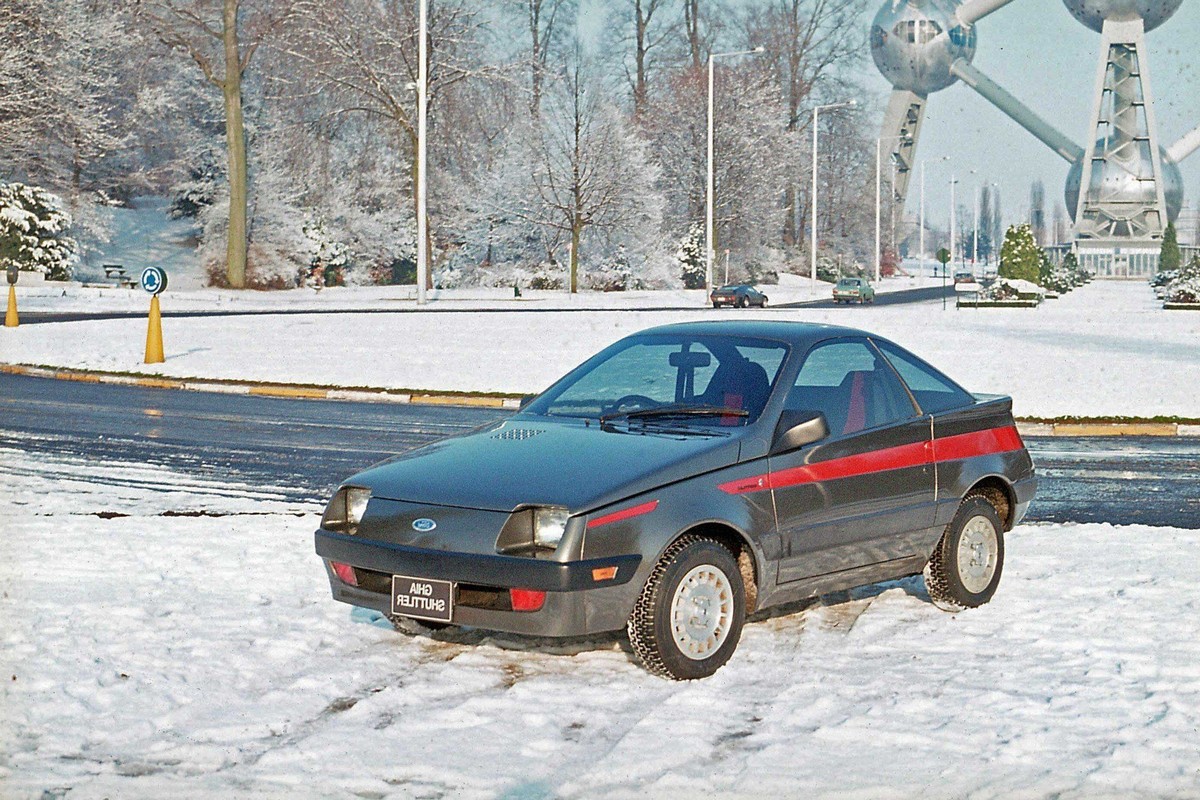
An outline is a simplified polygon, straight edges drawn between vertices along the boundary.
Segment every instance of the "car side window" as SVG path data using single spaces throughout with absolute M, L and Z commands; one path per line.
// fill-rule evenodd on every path
M 972 404 L 976 401 L 970 394 L 928 365 L 884 342 L 875 342 L 902 378 L 925 413 L 934 413 L 955 408 L 961 408 Z
M 823 413 L 832 436 L 841 436 L 916 417 L 917 413 L 908 395 L 890 367 L 865 341 L 843 340 L 817 346 L 808 354 L 786 401 L 787 411 L 818 411 Z

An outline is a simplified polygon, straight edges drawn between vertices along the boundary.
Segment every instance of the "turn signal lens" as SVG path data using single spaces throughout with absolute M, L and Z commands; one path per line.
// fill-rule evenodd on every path
M 355 571 L 353 567 L 347 564 L 330 561 L 330 566 L 341 581 L 351 586 L 357 586 L 357 579 Z
M 533 590 L 512 588 L 510 590 L 510 598 L 513 611 L 527 612 L 538 611 L 543 607 L 546 596 L 546 592 Z
M 618 569 L 615 565 L 610 567 L 594 568 L 592 572 L 593 581 L 598 582 L 615 579 Z

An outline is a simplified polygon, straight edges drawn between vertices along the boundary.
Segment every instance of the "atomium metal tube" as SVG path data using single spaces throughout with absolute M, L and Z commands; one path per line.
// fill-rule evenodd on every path
M 1084 150 L 1073 142 L 992 80 L 963 59 L 959 59 L 951 64 L 950 71 L 974 90 L 1070 163 L 1074 163 L 1083 158 Z
M 1012 0 L 967 0 L 957 9 L 957 18 L 965 25 L 971 25 L 988 15 L 1014 1 Z
M 1166 153 L 1169 159 L 1177 164 L 1186 158 L 1200 148 L 1200 125 L 1198 125 L 1166 149 Z

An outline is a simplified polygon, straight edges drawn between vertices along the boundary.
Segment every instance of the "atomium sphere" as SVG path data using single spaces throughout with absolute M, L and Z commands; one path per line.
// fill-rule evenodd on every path
M 873 22 L 870 33 L 872 55 L 879 70 L 894 88 L 926 95 L 951 85 L 956 77 L 950 73 L 950 65 L 959 58 L 971 61 L 977 48 L 975 27 L 960 25 L 956 16 L 957 3 L 952 0 L 886 0 Z
M 1117 164 L 1107 164 L 1101 179 L 1101 194 L 1118 202 L 1152 203 L 1156 202 L 1153 182 L 1138 180 L 1134 174 Z M 1164 189 L 1168 221 L 1175 221 L 1178 217 L 1183 203 L 1184 183 L 1180 168 L 1166 156 L 1166 151 L 1160 148 Z M 1081 158 L 1073 164 L 1068 174 L 1065 190 L 1065 197 L 1067 208 L 1073 220 L 1076 214 L 1083 168 L 1083 162 Z M 1134 170 L 1143 175 L 1152 175 L 1151 164 L 1144 163 Z M 1104 143 L 1102 139 L 1097 144 L 1097 151 L 1102 150 Z M 1097 181 L 1093 175 L 1093 186 Z
M 1182 0 L 1064 0 L 1067 9 L 1075 18 L 1096 32 L 1101 32 L 1103 23 L 1106 19 L 1120 22 L 1143 18 L 1146 31 L 1154 29 L 1170 18 L 1181 5 Z

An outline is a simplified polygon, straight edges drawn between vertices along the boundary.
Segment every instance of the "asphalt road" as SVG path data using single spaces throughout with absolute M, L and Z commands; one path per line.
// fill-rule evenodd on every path
M 0 374 L 0 447 L 36 453 L 69 454 L 91 459 L 160 465 L 198 477 L 291 488 L 288 499 L 323 501 L 339 480 L 390 455 L 450 435 L 463 433 L 505 415 L 495 410 L 295 400 L 102 385 Z M 1026 440 L 1042 480 L 1029 521 L 1137 523 L 1200 528 L 1200 438 L 1039 438 Z
M 167 310 L 162 313 L 163 318 L 195 318 L 241 316 L 278 316 L 324 314 L 450 314 L 477 313 L 481 309 L 438 306 L 418 308 L 414 305 L 395 308 L 340 309 L 300 309 L 284 308 L 269 310 L 192 310 L 177 311 Z M 22 324 L 145 318 L 146 313 L 138 311 L 74 312 L 22 312 L 19 317 Z M 875 305 L 896 305 L 940 299 L 944 293 L 950 302 L 954 300 L 953 285 L 948 285 L 944 292 L 942 287 L 931 287 L 889 292 L 878 296 Z M 569 308 L 523 307 L 519 302 L 512 305 L 486 309 L 488 313 L 548 313 L 596 311 L 593 307 Z M 822 295 L 823 299 L 789 303 L 771 304 L 771 308 L 832 308 L 838 305 Z M 638 311 L 642 312 L 693 311 L 698 307 L 687 306 L 641 307 L 631 306 L 602 309 L 606 311 Z

